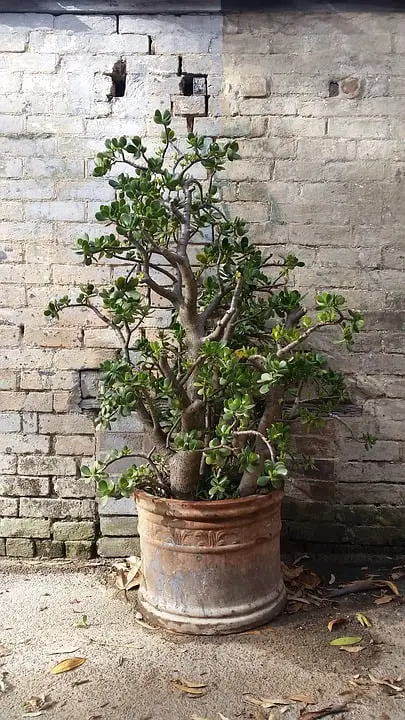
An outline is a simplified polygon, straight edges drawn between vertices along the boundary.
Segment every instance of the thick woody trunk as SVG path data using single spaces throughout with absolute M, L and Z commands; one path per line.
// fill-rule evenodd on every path
M 176 453 L 170 460 L 170 483 L 173 497 L 177 499 L 190 500 L 195 500 L 199 478 L 201 453 L 197 452 L 183 450 Z

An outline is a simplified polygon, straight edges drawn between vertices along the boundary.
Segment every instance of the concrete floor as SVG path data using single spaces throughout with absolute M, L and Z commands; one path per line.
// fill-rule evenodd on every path
M 18 720 L 24 716 L 22 703 L 34 695 L 46 694 L 54 704 L 41 713 L 44 720 L 219 720 L 221 712 L 228 720 L 269 718 L 267 714 L 246 702 L 243 693 L 276 698 L 300 694 L 311 696 L 316 703 L 308 711 L 343 702 L 350 696 L 340 694 L 355 688 L 348 682 L 356 675 L 366 676 L 368 671 L 379 678 L 405 676 L 405 606 L 395 602 L 377 607 L 374 602 L 377 593 L 353 595 L 333 605 L 281 617 L 268 628 L 248 634 L 216 638 L 194 638 L 147 629 L 136 622 L 134 603 L 119 598 L 106 580 L 107 568 L 100 566 L 78 568 L 73 565 L 0 563 L 0 644 L 11 652 L 0 657 L 0 680 L 4 676 L 6 692 L 0 692 L 0 720 Z M 397 693 L 381 686 L 371 685 L 358 688 L 361 694 L 349 702 L 347 711 L 332 717 L 350 720 L 405 720 L 405 693 Z M 338 635 L 362 635 L 365 649 L 355 655 L 329 646 L 328 619 L 347 615 L 351 620 Z M 172 680 L 180 677 L 208 684 L 204 696 L 192 699 L 173 688 Z M 50 670 L 59 661 L 72 655 L 88 658 L 79 669 L 57 676 L 51 675 Z M 294 702 L 286 714 L 270 717 L 297 720 L 304 705 Z M 370 630 L 363 630 L 353 616 L 358 609 L 367 614 L 373 625 Z M 87 614 L 89 627 L 81 630 L 75 626 Z

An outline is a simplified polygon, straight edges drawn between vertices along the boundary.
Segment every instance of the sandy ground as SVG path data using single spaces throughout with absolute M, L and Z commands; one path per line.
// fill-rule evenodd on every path
M 377 607 L 374 602 L 378 592 L 350 596 L 332 605 L 282 617 L 263 630 L 234 636 L 198 638 L 175 635 L 141 626 L 135 619 L 134 590 L 129 603 L 118 596 L 107 580 L 104 566 L 86 567 L 5 562 L 0 564 L 0 684 L 3 676 L 3 690 L 0 694 L 0 720 L 18 720 L 24 716 L 23 702 L 33 696 L 48 695 L 52 705 L 41 712 L 43 720 L 206 720 L 268 719 L 269 714 L 246 702 L 245 693 L 272 698 L 287 698 L 298 693 L 307 695 L 316 703 L 307 707 L 310 711 L 348 700 L 347 710 L 331 717 L 346 720 L 405 720 L 405 693 L 370 684 L 355 688 L 350 682 L 356 676 L 367 677 L 368 672 L 379 678 L 405 678 L 405 605 L 395 602 Z M 348 617 L 348 623 L 338 635 L 361 635 L 365 649 L 355 655 L 329 646 L 328 620 L 338 615 Z M 207 684 L 203 696 L 191 698 L 176 689 L 172 681 L 179 677 Z M 76 670 L 55 676 L 50 674 L 52 667 L 62 659 L 73 656 L 85 657 L 87 661 Z M 303 703 L 293 702 L 285 714 L 270 713 L 271 719 L 298 720 L 305 707 Z M 363 630 L 353 615 L 361 609 L 372 622 L 372 629 Z M 76 627 L 84 614 L 88 616 L 88 629 Z M 355 690 L 354 697 L 343 693 Z

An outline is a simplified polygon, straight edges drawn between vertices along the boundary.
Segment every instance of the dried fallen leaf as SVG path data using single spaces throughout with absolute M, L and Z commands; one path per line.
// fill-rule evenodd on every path
M 126 578 L 126 573 L 124 569 L 118 569 L 116 574 L 115 581 L 115 586 L 119 589 L 117 590 L 123 591 L 125 590 Z
M 365 649 L 365 646 L 357 645 L 359 646 L 342 646 L 341 645 L 340 650 L 345 651 L 351 653 L 357 653 Z
M 394 681 L 390 679 L 378 678 L 374 676 L 370 673 L 368 673 L 368 675 L 372 683 L 388 687 L 393 690 L 397 692 L 403 692 L 405 688 L 398 685 L 393 684 Z
M 261 707 L 265 709 L 269 709 L 277 706 L 290 705 L 291 703 L 291 699 L 275 698 L 269 698 L 261 697 L 257 698 L 249 693 L 243 693 L 245 701 L 251 704 Z
M 396 584 L 388 580 L 383 580 L 385 581 L 381 581 L 381 585 L 384 585 L 390 588 L 393 593 L 397 596 L 400 596 L 400 592 Z
M 305 570 L 299 577 L 298 581 L 300 585 L 305 587 L 314 589 L 320 585 L 322 581 L 320 577 L 314 572 L 310 570 Z
M 31 717 L 41 715 L 43 710 L 51 707 L 53 703 L 50 702 L 50 697 L 45 694 L 42 694 L 38 696 L 32 696 L 27 700 L 23 702 L 23 708 L 26 714 Z
M 355 645 L 361 642 L 362 638 L 357 636 L 353 637 L 348 636 L 350 637 L 344 637 L 336 638 L 328 643 L 332 646 L 346 646 Z
M 8 673 L 6 670 L 1 670 L 0 673 L 0 692 L 4 693 L 7 692 L 7 685 L 8 687 L 7 678 L 6 680 Z
M 147 629 L 155 631 L 157 630 L 157 628 L 152 626 L 140 619 L 135 616 L 135 621 L 141 626 Z
M 386 595 L 376 599 L 374 602 L 377 605 L 381 605 L 386 604 L 390 602 L 394 599 L 395 596 L 391 595 Z
M 4 657 L 10 655 L 11 655 L 11 650 L 10 650 L 6 647 L 0 644 L 0 657 Z
M 342 712 L 347 708 L 346 704 L 342 705 L 335 705 L 324 708 L 318 711 L 309 711 L 303 710 L 300 714 L 300 720 L 317 720 L 325 717 L 329 715 L 336 714 Z
M 202 687 L 191 687 L 180 682 L 176 681 L 172 681 L 173 685 L 175 688 L 183 693 L 194 696 L 200 696 L 204 694 L 204 688 Z
M 88 623 L 88 619 L 86 615 L 83 615 L 80 621 L 76 624 L 76 628 L 81 629 L 88 629 L 89 625 Z
M 208 686 L 207 683 L 204 683 L 192 681 L 186 680 L 188 679 L 179 678 L 179 680 L 177 681 L 172 681 L 175 682 L 179 682 L 187 687 L 191 688 L 195 688 L 199 689 L 204 688 Z
M 86 658 L 80 657 L 76 657 L 72 658 L 69 658 L 62 661 L 52 668 L 51 674 L 59 674 L 67 672 L 73 670 L 77 668 L 86 662 Z
M 328 629 L 331 633 L 332 630 L 335 626 L 346 622 L 346 618 L 340 617 L 332 619 L 328 623 Z
M 329 597 L 336 597 L 358 592 L 362 592 L 388 586 L 395 595 L 400 596 L 400 593 L 395 583 L 388 580 L 381 580 L 373 577 L 362 580 L 353 581 L 338 588 L 332 589 L 328 592 Z
M 193 713 L 191 717 L 191 720 L 209 720 L 208 718 L 197 715 Z
M 329 585 L 333 585 L 335 583 L 336 577 L 333 573 L 331 573 L 330 578 L 328 583 Z
M 289 699 L 294 701 L 296 702 L 300 702 L 308 704 L 315 704 L 315 701 L 310 697 L 306 695 L 302 694 L 295 694 L 297 695 L 290 696 Z
M 218 713 L 220 720 L 229 720 L 229 718 L 225 717 L 222 713 L 218 712 Z
M 371 623 L 369 619 L 362 613 L 360 612 L 356 612 L 355 616 L 358 621 L 361 625 L 363 627 L 371 627 Z

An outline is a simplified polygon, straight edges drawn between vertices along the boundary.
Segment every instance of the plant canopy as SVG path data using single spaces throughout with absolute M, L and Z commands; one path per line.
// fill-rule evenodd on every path
M 107 227 L 106 233 L 92 240 L 87 234 L 77 241 L 86 266 L 107 259 L 119 269 L 111 287 L 82 286 L 75 300 L 67 296 L 50 302 L 45 315 L 56 319 L 65 307 L 82 306 L 92 311 L 115 332 L 120 347 L 115 358 L 101 363 L 99 426 L 109 428 L 119 416 L 139 415 L 153 441 L 149 452 L 133 454 L 128 446 L 82 469 L 83 475 L 97 480 L 100 497 L 129 496 L 138 487 L 158 495 L 186 499 L 214 499 L 233 498 L 281 487 L 290 469 L 302 461 L 292 442 L 294 430 L 302 425 L 309 429 L 322 427 L 348 398 L 343 375 L 330 369 L 325 357 L 309 348 L 310 335 L 335 325 L 339 330 L 342 342 L 349 346 L 363 326 L 363 315 L 348 308 L 344 296 L 326 291 L 316 295 L 313 313 L 306 310 L 302 293 L 292 287 L 295 271 L 304 265 L 292 253 L 278 259 L 253 244 L 248 235 L 247 224 L 239 217 L 230 218 L 225 211 L 216 175 L 230 162 L 239 160 L 238 145 L 235 141 L 221 143 L 192 133 L 185 140 L 176 138 L 170 112 L 155 111 L 154 120 L 162 129 L 160 149 L 151 154 L 140 137 L 108 139 L 104 151 L 97 154 L 94 176 L 99 177 L 115 171 L 109 182 L 115 192 L 115 200 L 100 207 L 95 217 Z M 171 308 L 170 320 L 161 329 L 150 331 L 157 306 Z M 110 472 L 118 458 L 136 456 L 137 462 L 119 476 Z M 363 436 L 368 445 L 374 440 Z

